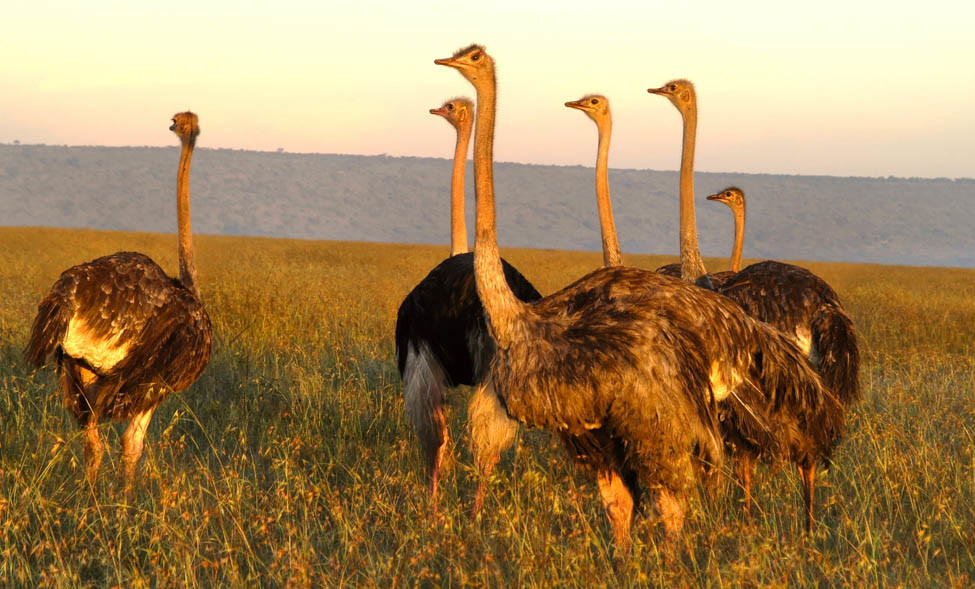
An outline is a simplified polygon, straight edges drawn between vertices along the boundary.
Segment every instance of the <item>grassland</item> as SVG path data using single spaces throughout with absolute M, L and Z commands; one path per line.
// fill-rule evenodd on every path
M 756 513 L 745 518 L 735 489 L 713 502 L 696 501 L 682 556 L 667 562 L 656 550 L 660 535 L 648 514 L 637 518 L 633 554 L 617 561 L 592 481 L 569 466 L 560 447 L 545 432 L 521 431 L 516 450 L 502 460 L 479 520 L 468 515 L 476 481 L 463 432 L 467 390 L 452 395 L 452 431 L 457 434 L 438 516 L 432 513 L 411 427 L 404 418 L 391 336 L 398 302 L 447 253 L 444 247 L 318 242 L 199 236 L 196 241 L 202 290 L 216 333 L 211 365 L 193 388 L 164 402 L 150 426 L 140 488 L 130 501 L 121 491 L 115 473 L 120 426 L 104 427 L 114 451 L 93 493 L 82 481 L 81 448 L 72 419 L 60 405 L 51 371 L 31 373 L 20 357 L 37 303 L 63 268 L 113 251 L 133 249 L 149 254 L 172 272 L 175 268 L 175 237 L 162 235 L 3 227 L 0 240 L 0 586 L 407 586 L 456 585 L 677 586 L 970 586 L 975 573 L 975 270 L 806 263 L 837 288 L 856 322 L 864 347 L 863 401 L 851 415 L 851 432 L 817 490 L 820 524 L 811 536 L 803 538 L 797 477 L 790 471 L 759 472 Z M 506 256 L 546 294 L 600 264 L 599 254 L 506 249 Z M 628 255 L 627 263 L 650 269 L 670 258 Z

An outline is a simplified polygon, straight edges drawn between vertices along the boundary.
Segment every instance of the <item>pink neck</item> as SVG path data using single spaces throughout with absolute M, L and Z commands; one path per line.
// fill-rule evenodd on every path
M 596 184 L 597 206 L 600 224 L 604 262 L 604 266 L 609 267 L 622 265 L 621 253 L 611 203 L 608 175 L 608 159 L 612 125 L 609 120 L 602 124 L 597 124 L 599 135 L 599 140 L 596 167 Z
M 178 253 L 180 273 L 180 282 L 199 298 L 199 292 L 196 283 L 196 271 L 193 250 L 190 205 L 190 169 L 194 145 L 194 139 L 190 139 L 183 142 L 180 157 L 177 180 L 178 248 Z
M 471 125 L 462 123 L 457 126 L 457 137 L 453 167 L 451 189 L 451 256 L 468 252 L 468 245 L 465 215 L 465 178 L 467 151 L 471 135 Z
M 736 273 L 740 271 L 743 248 L 743 243 L 745 231 L 745 205 L 732 207 L 735 225 L 735 233 L 733 250 L 731 260 L 731 270 Z
M 475 84 L 477 99 L 474 140 L 474 172 L 476 203 L 476 220 L 474 266 L 478 294 L 484 307 L 492 335 L 500 348 L 507 348 L 514 339 L 518 322 L 524 306 L 514 295 L 505 279 L 497 242 L 493 177 L 493 143 L 496 101 L 496 88 L 493 72 L 489 72 L 490 80 L 479 80 Z
M 680 174 L 680 242 L 681 276 L 682 280 L 693 282 L 705 274 L 706 270 L 699 252 L 695 213 L 693 179 L 693 166 L 697 120 L 696 107 L 692 106 L 683 116 L 683 141 Z

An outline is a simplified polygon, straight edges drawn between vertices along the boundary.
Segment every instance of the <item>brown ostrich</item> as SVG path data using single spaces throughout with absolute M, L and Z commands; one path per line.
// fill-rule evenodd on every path
M 449 436 L 444 408 L 444 393 L 447 388 L 463 385 L 482 386 L 494 349 L 486 328 L 482 306 L 474 285 L 473 254 L 468 253 L 464 209 L 466 157 L 474 118 L 474 104 L 467 98 L 456 98 L 429 112 L 445 118 L 456 130 L 456 144 L 451 185 L 451 255 L 437 266 L 405 297 L 398 311 L 395 332 L 397 362 L 402 381 L 405 407 L 415 428 L 430 475 L 431 498 L 436 511 L 441 467 Z M 503 261 L 506 279 L 518 298 L 528 301 L 539 299 L 541 295 L 513 266 Z M 481 471 L 488 475 L 504 447 L 480 448 L 474 438 L 474 454 L 481 458 Z M 486 478 L 482 476 L 476 502 L 478 507 Z M 508 443 L 513 439 L 515 429 L 509 422 Z M 476 390 L 470 403 L 479 403 L 482 397 Z
M 722 280 L 713 280 L 717 291 L 738 303 L 751 315 L 793 336 L 839 401 L 844 414 L 860 397 L 858 377 L 859 367 L 859 352 L 855 329 L 836 292 L 828 283 L 805 268 L 776 261 L 763 261 L 739 270 L 745 227 L 745 194 L 739 187 L 729 187 L 706 198 L 728 204 L 734 213 L 736 230 L 732 261 L 732 273 Z M 797 462 L 807 504 L 806 522 L 807 530 L 811 528 L 813 521 L 813 495 L 817 461 Z M 742 449 L 739 470 L 745 489 L 746 509 L 750 509 L 752 472 L 756 458 L 753 451 Z
M 723 191 L 706 197 L 710 201 L 724 202 L 732 209 L 735 223 L 735 237 L 731 260 L 731 270 L 707 274 L 711 287 L 717 289 L 724 285 L 740 268 L 743 245 L 745 206 L 744 194 L 735 187 L 729 187 Z M 670 276 L 680 277 L 680 262 L 659 267 L 656 271 Z
M 171 129 L 179 136 L 182 146 L 177 181 L 179 279 L 170 278 L 151 258 L 136 252 L 119 252 L 65 270 L 40 304 L 24 356 L 38 369 L 53 355 L 57 363 L 60 388 L 66 405 L 85 433 L 84 446 L 87 479 L 93 484 L 105 449 L 97 427 L 102 420 L 121 420 L 130 422 L 122 437 L 122 461 L 126 483 L 133 483 L 146 431 L 154 411 L 169 394 L 187 389 L 200 375 L 210 360 L 211 323 L 201 301 L 196 282 L 190 215 L 189 173 L 195 141 L 199 131 L 197 114 L 185 112 L 174 115 Z
M 609 102 L 605 96 L 592 94 L 575 101 L 566 102 L 564 106 L 580 110 L 586 114 L 596 125 L 598 133 L 598 142 L 596 166 L 596 185 L 597 207 L 600 223 L 604 263 L 606 267 L 623 265 L 618 238 L 613 217 L 608 178 L 608 161 L 612 127 L 612 120 Z
M 456 68 L 477 90 L 474 160 L 476 201 L 475 270 L 476 284 L 497 350 L 490 369 L 491 385 L 484 390 L 495 399 L 492 410 L 505 413 L 527 425 L 559 433 L 573 457 L 596 470 L 599 488 L 618 546 L 627 549 L 635 493 L 647 489 L 671 541 L 681 534 L 687 500 L 697 479 L 723 461 L 715 401 L 746 385 L 773 391 L 782 398 L 824 395 L 820 380 L 793 343 L 779 333 L 750 318 L 723 296 L 654 273 L 622 266 L 598 269 L 556 293 L 529 304 L 517 300 L 505 281 L 497 246 L 492 161 L 496 95 L 494 63 L 482 46 L 472 45 L 434 63 Z
M 791 336 L 820 374 L 829 394 L 783 403 L 766 389 L 744 391 L 722 403 L 722 428 L 727 443 L 738 460 L 738 470 L 745 492 L 746 509 L 750 509 L 752 473 L 756 459 L 775 463 L 788 459 L 797 465 L 803 484 L 807 531 L 812 528 L 814 507 L 813 500 L 815 472 L 818 465 L 830 465 L 833 449 L 845 433 L 845 408 L 849 397 L 858 395 L 856 377 L 858 354 L 852 324 L 843 312 L 835 293 L 825 282 L 806 270 L 777 262 L 764 262 L 749 267 L 727 279 L 718 291 L 742 306 L 749 315 Z M 674 80 L 648 92 L 666 97 L 681 113 L 684 123 L 680 191 L 682 212 L 689 207 L 692 215 L 681 217 L 681 259 L 699 260 L 696 232 L 685 226 L 685 219 L 693 219 L 693 155 L 697 117 L 696 92 L 688 80 Z M 831 357 L 825 364 L 819 354 L 826 348 Z M 695 279 L 695 274 L 688 276 L 682 268 L 682 279 Z M 818 346 L 809 346 L 810 337 Z M 713 284 L 700 283 L 714 290 Z
M 679 277 L 687 282 L 695 282 L 706 274 L 705 266 L 699 253 L 694 202 L 693 167 L 696 140 L 697 114 L 696 94 L 693 84 L 686 80 L 674 80 L 661 89 L 651 89 L 647 92 L 662 94 L 664 89 L 670 88 L 681 97 L 680 102 L 675 104 L 681 112 L 683 119 L 683 143 L 679 177 L 680 207 L 679 205 L 680 251 L 679 273 L 675 273 L 673 264 L 656 269 L 658 273 Z
M 725 203 L 732 211 L 734 220 L 735 232 L 732 253 L 730 261 L 730 270 L 709 274 L 712 284 L 716 288 L 720 288 L 735 274 L 741 270 L 741 261 L 743 249 L 744 228 L 746 208 L 744 193 L 736 187 L 728 187 L 723 191 L 707 196 L 707 200 Z
M 473 396 L 469 412 L 471 419 L 471 436 L 474 443 L 474 454 L 480 475 L 480 479 L 474 503 L 474 513 L 478 513 L 482 507 L 487 480 L 498 461 L 501 453 L 512 444 L 516 424 L 510 420 L 495 396 L 489 394 L 482 388 L 478 388 Z M 605 267 L 622 265 L 619 243 L 613 218 L 608 181 L 608 155 L 612 124 L 608 101 L 604 96 L 590 95 L 579 100 L 564 103 L 567 107 L 582 110 L 596 123 L 599 131 L 599 142 L 596 167 L 596 185 L 597 207 L 600 223 L 604 262 Z

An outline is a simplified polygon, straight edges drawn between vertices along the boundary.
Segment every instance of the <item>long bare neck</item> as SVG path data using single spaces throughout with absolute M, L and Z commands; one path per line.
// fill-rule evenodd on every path
M 682 280 L 693 282 L 705 274 L 706 270 L 700 255 L 696 227 L 693 179 L 693 168 L 696 134 L 697 116 L 696 105 L 689 108 L 687 112 L 683 114 L 683 141 L 680 174 L 680 244 L 681 276 Z
M 193 249 L 190 207 L 190 169 L 195 140 L 191 138 L 182 142 L 182 147 L 178 169 L 177 184 L 178 242 L 178 253 L 180 273 L 180 282 L 199 298 L 199 292 L 196 283 L 196 272 Z
M 457 140 L 454 159 L 451 188 L 451 256 L 468 252 L 468 246 L 465 215 L 465 177 L 467 153 L 471 135 L 471 126 L 467 124 L 462 124 L 457 126 Z
M 740 271 L 744 237 L 745 231 L 745 205 L 732 207 L 735 225 L 735 229 L 734 244 L 731 259 L 731 270 L 736 273 Z
M 611 122 L 607 121 L 598 125 L 599 139 L 596 168 L 596 186 L 597 204 L 601 233 L 604 262 L 605 267 L 622 265 L 621 253 L 613 215 L 609 188 L 608 173 L 608 157 L 612 126 Z
M 476 204 L 474 265 L 477 291 L 485 310 L 492 335 L 500 348 L 507 348 L 512 341 L 523 306 L 510 289 L 504 276 L 497 240 L 493 177 L 493 143 L 496 102 L 496 88 L 493 73 L 490 80 L 482 80 L 476 84 L 477 100 L 474 139 L 474 172 Z

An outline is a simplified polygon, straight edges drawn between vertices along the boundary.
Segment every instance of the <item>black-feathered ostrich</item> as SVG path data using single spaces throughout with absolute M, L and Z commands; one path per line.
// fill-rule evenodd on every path
M 464 97 L 446 101 L 439 109 L 431 109 L 430 113 L 442 116 L 456 128 L 457 138 L 451 187 L 451 255 L 437 266 L 408 294 L 399 307 L 395 331 L 397 364 L 403 382 L 405 406 L 417 433 L 431 477 L 431 495 L 436 509 L 440 469 L 449 436 L 444 411 L 444 391 L 448 388 L 463 385 L 482 386 L 494 351 L 493 343 L 487 332 L 482 305 L 475 287 L 472 253 L 468 253 L 464 215 L 464 180 L 466 157 L 474 114 L 473 103 Z M 522 300 L 531 301 L 540 298 L 540 294 L 517 269 L 504 261 L 504 274 L 515 295 Z M 480 450 L 474 438 L 474 455 L 484 461 L 491 455 L 496 462 L 499 450 Z M 478 464 L 482 472 L 489 471 L 493 463 Z M 481 397 L 476 391 L 471 403 L 477 403 Z M 479 487 L 478 504 L 483 491 Z
M 789 459 L 796 464 L 803 483 L 807 531 L 812 528 L 814 508 L 813 500 L 815 472 L 819 465 L 829 465 L 834 448 L 845 433 L 845 407 L 859 396 L 857 380 L 859 357 L 853 326 L 831 287 L 809 271 L 792 265 L 769 261 L 753 265 L 725 279 L 717 291 L 739 304 L 750 315 L 791 336 L 818 371 L 830 393 L 819 399 L 798 399 L 791 403 L 784 403 L 754 389 L 742 391 L 722 404 L 722 429 L 731 449 L 739 460 L 738 469 L 745 492 L 746 509 L 750 509 L 752 472 L 757 459 L 772 462 Z M 648 92 L 666 97 L 681 113 L 684 123 L 680 182 L 681 204 L 681 255 L 683 266 L 681 277 L 685 280 L 698 280 L 703 264 L 688 275 L 686 259 L 699 261 L 696 233 L 684 226 L 693 220 L 693 160 L 697 119 L 696 91 L 688 80 L 674 80 Z M 689 209 L 691 214 L 685 220 L 684 209 Z
M 122 460 L 126 483 L 133 483 L 145 434 L 155 408 L 171 393 L 187 389 L 200 376 L 210 359 L 211 323 L 198 294 L 193 253 L 190 214 L 189 172 L 195 141 L 199 131 L 197 114 L 185 112 L 174 115 L 171 128 L 180 138 L 182 145 L 177 180 L 179 279 L 170 278 L 151 258 L 137 252 L 119 252 L 65 270 L 40 304 L 24 356 L 38 369 L 53 355 L 57 363 L 60 389 L 65 403 L 86 435 L 83 444 L 88 481 L 94 483 L 105 448 L 97 428 L 102 420 L 121 420 L 130 422 L 122 437 Z
M 496 347 L 486 393 L 496 395 L 494 409 L 527 424 L 559 433 L 574 457 L 597 470 L 600 492 L 619 547 L 628 547 L 634 495 L 640 485 L 650 490 L 670 540 L 681 533 L 687 497 L 701 471 L 722 462 L 715 401 L 748 382 L 784 397 L 813 397 L 824 394 L 818 375 L 808 366 L 795 344 L 776 331 L 748 317 L 728 299 L 665 276 L 633 268 L 617 267 L 599 269 L 552 295 L 528 304 L 517 299 L 506 282 L 497 246 L 492 165 L 496 88 L 493 60 L 481 46 L 473 45 L 435 63 L 458 69 L 477 91 L 474 165 L 477 209 L 474 266 L 476 284 Z

